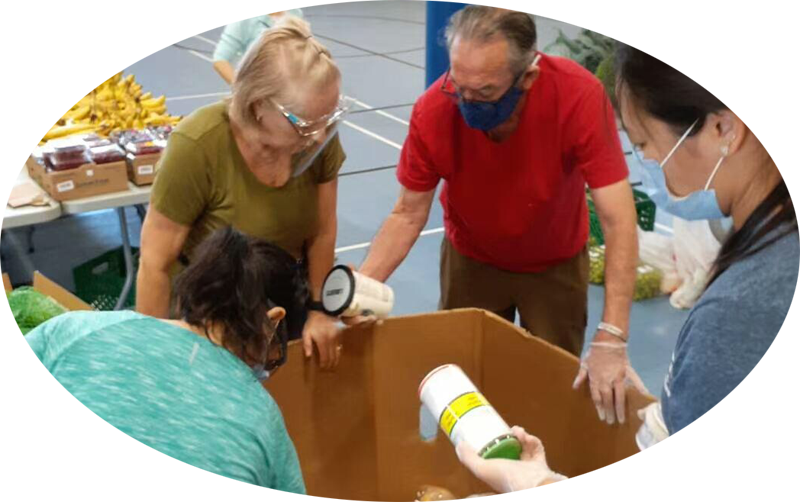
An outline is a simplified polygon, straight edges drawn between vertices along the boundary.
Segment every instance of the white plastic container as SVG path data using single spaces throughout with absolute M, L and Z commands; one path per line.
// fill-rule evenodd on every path
M 669 433 L 661 413 L 661 405 L 656 402 L 645 408 L 645 415 L 644 422 L 636 434 L 636 442 L 641 453 L 642 502 L 669 502 Z
M 339 317 L 369 316 L 373 315 L 381 319 L 388 317 L 393 307 L 394 301 L 394 294 L 392 289 L 385 284 L 356 272 L 344 265 L 338 265 L 329 272 L 323 284 L 322 293 L 322 303 L 324 311 L 330 316 Z
M 466 441 L 482 458 L 504 458 L 518 460 L 521 452 L 521 445 L 513 436 L 509 427 L 470 380 L 460 367 L 451 363 L 434 369 L 422 380 L 418 391 L 421 402 L 438 421 L 440 429 L 447 435 L 455 447 L 462 441 Z

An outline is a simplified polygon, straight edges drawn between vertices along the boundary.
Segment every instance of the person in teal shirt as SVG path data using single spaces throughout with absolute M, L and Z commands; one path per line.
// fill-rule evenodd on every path
M 260 36 L 266 30 L 274 26 L 277 19 L 285 15 L 289 15 L 303 18 L 302 9 L 293 9 L 255 17 L 233 23 L 225 26 L 213 55 L 213 66 L 215 70 L 229 85 L 233 82 L 235 74 L 234 66 L 247 50 Z
M 230 478 L 278 490 L 305 494 L 305 486 L 295 449 L 285 427 L 280 409 L 260 382 L 284 362 L 289 331 L 302 329 L 306 290 L 295 260 L 277 246 L 246 236 L 229 227 L 217 231 L 200 246 L 197 259 L 177 278 L 176 289 L 181 320 L 162 320 L 132 312 L 71 312 L 52 319 L 29 333 L 26 340 L 46 368 L 76 398 L 103 419 L 140 442 L 183 462 Z

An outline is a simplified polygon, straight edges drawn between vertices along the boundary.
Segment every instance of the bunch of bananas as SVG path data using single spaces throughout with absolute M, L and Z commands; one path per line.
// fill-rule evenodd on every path
M 150 92 L 143 93 L 141 85 L 136 82 L 133 73 L 123 77 L 121 72 L 104 82 L 74 105 L 44 136 L 43 141 L 80 133 L 94 133 L 104 136 L 126 129 L 142 129 L 148 127 L 177 124 L 181 117 L 168 115 L 165 103 L 165 96 L 153 97 Z

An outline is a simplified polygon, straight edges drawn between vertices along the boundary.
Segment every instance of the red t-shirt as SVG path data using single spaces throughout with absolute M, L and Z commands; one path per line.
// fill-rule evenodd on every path
M 468 127 L 454 101 L 440 91 L 443 76 L 418 99 L 413 109 L 409 132 L 404 144 L 397 171 L 398 180 L 406 189 L 425 192 L 435 188 L 441 178 L 445 180 L 440 199 L 443 206 L 446 236 L 460 253 L 478 261 L 512 272 L 537 272 L 574 257 L 588 240 L 588 212 L 584 187 L 599 188 L 627 179 L 628 173 L 617 130 L 613 109 L 601 83 L 590 73 L 571 60 L 541 55 L 540 75 L 528 93 L 518 128 L 510 138 L 501 143 L 492 142 L 482 131 Z

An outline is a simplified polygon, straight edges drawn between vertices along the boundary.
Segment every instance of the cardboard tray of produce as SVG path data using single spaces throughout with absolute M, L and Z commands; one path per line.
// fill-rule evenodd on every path
M 74 169 L 48 172 L 45 167 L 30 156 L 26 162 L 30 177 L 35 181 L 55 200 L 60 202 L 120 191 L 128 190 L 128 182 L 127 165 L 125 161 L 114 162 L 103 164 L 86 164 Z

